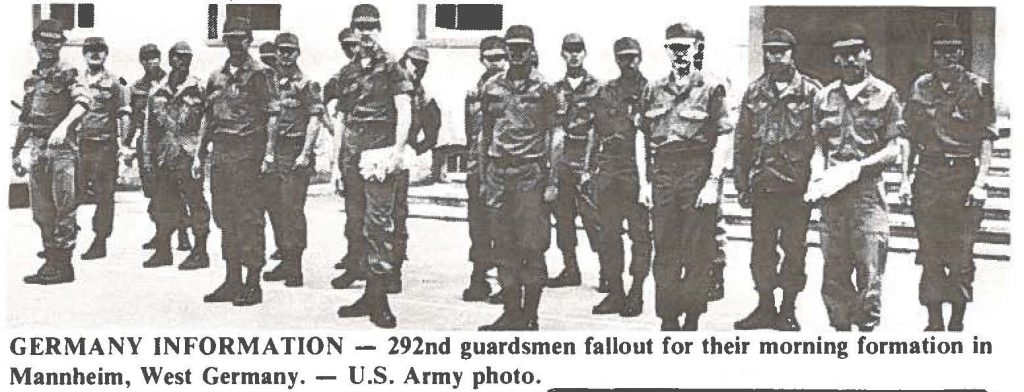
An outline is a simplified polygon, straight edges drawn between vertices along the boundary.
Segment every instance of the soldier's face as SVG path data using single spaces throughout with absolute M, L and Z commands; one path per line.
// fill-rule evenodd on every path
M 357 42 L 343 42 L 341 45 L 343 52 L 348 59 L 352 59 L 358 53 L 360 44 Z
M 406 58 L 403 63 L 403 67 L 413 75 L 416 81 L 421 81 L 425 75 L 429 64 L 428 62 L 422 60 L 410 58 Z
M 480 57 L 481 62 L 485 67 L 488 72 L 498 72 L 507 69 L 508 65 L 508 54 L 503 50 L 489 50 L 482 53 Z
M 140 59 L 140 63 L 146 73 L 152 73 L 159 69 L 161 58 L 158 56 Z
M 247 53 L 249 47 L 252 42 L 252 38 L 245 35 L 229 35 L 224 37 L 224 42 L 232 56 L 238 56 Z
M 107 50 L 98 46 L 97 48 L 85 48 L 83 55 L 87 64 L 94 67 L 97 66 L 103 66 L 105 62 L 108 55 Z
M 572 68 L 577 68 L 582 67 L 586 54 L 585 49 L 577 45 L 563 48 L 561 55 L 566 64 L 567 67 Z
M 872 58 L 871 49 L 864 45 L 853 45 L 833 49 L 834 51 L 834 64 L 841 69 L 841 78 L 847 82 L 858 82 L 862 80 L 866 77 L 867 70 Z
M 788 73 L 793 65 L 793 51 L 791 47 L 783 46 L 768 46 L 764 48 L 764 63 L 765 71 L 771 76 L 783 76 Z
M 964 50 L 958 45 L 935 45 L 932 50 L 934 66 L 938 72 L 949 74 L 961 72 L 964 70 L 963 64 Z
M 188 53 L 170 53 L 168 62 L 171 69 L 188 69 L 191 63 L 192 55 Z
M 679 39 L 668 42 L 665 46 L 667 54 L 671 61 L 671 65 L 674 72 L 679 76 L 687 76 L 695 66 L 695 57 L 700 52 L 697 45 L 700 44 L 694 39 Z
M 354 22 L 351 27 L 352 27 L 354 35 L 359 39 L 361 46 L 365 49 L 371 48 L 378 42 L 380 31 L 381 31 L 380 24 L 376 22 Z
M 44 37 L 37 37 L 33 42 L 37 52 L 38 57 L 42 60 L 55 60 L 59 58 L 59 53 L 63 46 L 63 42 L 61 40 Z
M 533 46 L 529 43 L 512 43 L 508 45 L 509 61 L 511 65 L 526 65 L 530 64 L 530 59 Z
M 637 72 L 641 62 L 641 58 L 639 54 L 619 54 L 615 56 L 616 63 L 621 73 Z
M 277 56 L 276 56 L 278 63 L 282 66 L 291 66 L 295 64 L 300 54 L 300 49 L 293 47 L 279 47 L 277 50 Z

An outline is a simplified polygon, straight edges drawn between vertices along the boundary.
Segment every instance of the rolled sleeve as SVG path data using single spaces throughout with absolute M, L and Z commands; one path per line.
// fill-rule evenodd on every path
M 882 132 L 881 138 L 887 141 L 902 137 L 906 137 L 906 130 L 907 126 L 902 114 L 902 106 L 899 102 L 899 98 L 897 93 L 893 92 L 890 97 L 886 105 L 886 125 Z

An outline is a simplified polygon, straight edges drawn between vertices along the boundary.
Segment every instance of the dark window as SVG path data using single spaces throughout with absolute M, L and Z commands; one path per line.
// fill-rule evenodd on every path
M 65 30 L 69 30 L 75 27 L 75 4 L 63 4 L 50 4 L 50 18 L 61 22 Z
M 448 29 L 461 30 L 502 30 L 502 16 L 503 6 L 500 4 L 437 4 L 435 10 L 435 26 Z
M 226 4 L 226 18 L 240 17 L 247 18 L 250 22 L 251 26 L 253 30 L 280 30 L 280 16 L 281 4 Z
M 90 28 L 94 27 L 94 4 L 90 3 L 83 3 L 78 5 L 78 27 L 83 28 Z

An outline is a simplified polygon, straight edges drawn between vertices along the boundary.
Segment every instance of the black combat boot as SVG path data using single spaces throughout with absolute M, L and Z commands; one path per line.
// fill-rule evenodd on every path
M 81 255 L 81 260 L 93 260 L 102 258 L 106 257 L 107 253 L 106 242 L 106 238 L 100 237 L 96 237 L 86 252 Z
M 928 323 L 924 331 L 927 332 L 941 332 L 946 330 L 941 301 L 937 303 L 933 303 L 926 305 L 926 307 L 928 314 Z
M 225 302 L 233 302 L 238 296 L 242 289 L 241 265 L 237 261 L 227 260 L 226 267 L 226 274 L 225 281 L 210 294 L 204 296 L 203 300 L 208 303 Z
M 681 331 L 697 331 L 699 326 L 699 320 L 702 313 L 691 312 L 687 312 L 685 318 L 683 325 L 680 328 Z
M 486 301 L 491 293 L 491 288 L 486 279 L 486 269 L 478 263 L 474 263 L 470 278 L 470 285 L 463 291 L 462 296 L 463 301 L 471 302 Z
M 289 263 L 290 274 L 285 279 L 284 285 L 287 287 L 302 287 L 304 283 L 303 279 L 302 262 L 302 256 L 305 251 L 301 249 L 299 250 L 285 252 L 287 258 L 283 261 Z
M 367 291 L 365 289 L 363 295 L 353 303 L 351 305 L 341 306 L 337 313 L 339 318 L 363 317 L 371 315 L 372 306 L 370 302 L 370 298 Z
M 47 252 L 47 260 L 36 274 L 24 277 L 24 282 L 28 284 L 50 285 L 54 284 L 69 283 L 74 281 L 74 271 L 71 262 L 71 255 L 72 251 L 69 249 L 49 249 Z
M 384 287 L 387 294 L 398 294 L 402 292 L 402 269 L 404 262 L 404 260 L 400 254 L 396 259 L 394 266 L 393 272 L 385 276 L 383 280 Z
M 277 250 L 273 253 L 278 256 L 276 259 L 271 254 L 271 259 L 276 260 L 282 260 L 274 268 L 267 272 L 263 273 L 263 280 L 270 282 L 283 281 L 287 279 L 292 273 L 292 264 L 290 259 L 292 259 L 286 251 Z
M 664 332 L 675 331 L 680 331 L 680 326 L 679 322 L 678 317 L 661 317 L 661 323 L 660 330 Z
M 776 324 L 776 319 L 778 316 L 775 306 L 775 298 L 772 291 L 763 291 L 759 293 L 759 302 L 756 308 L 746 317 L 734 323 L 734 328 L 738 330 L 746 330 L 767 329 L 774 328 Z
M 622 317 L 635 317 L 641 315 L 643 308 L 643 283 L 646 277 L 634 276 L 631 287 L 626 297 L 625 304 L 619 315 Z
M 795 310 L 796 292 L 792 292 L 784 291 L 783 298 L 776 320 L 774 328 L 779 331 L 795 332 L 800 331 L 801 327 L 795 315 Z
M 608 279 L 609 283 L 609 292 L 605 298 L 597 305 L 592 308 L 592 313 L 600 315 L 603 314 L 617 314 L 622 312 L 625 306 L 626 298 L 623 287 L 622 278 L 620 277 L 617 279 L 613 277 Z
M 503 287 L 502 293 L 503 308 L 503 312 L 499 318 L 490 324 L 478 327 L 478 331 L 508 331 L 521 330 L 524 324 L 522 318 L 523 309 L 522 294 L 522 287 L 517 285 L 512 285 L 512 287 Z
M 158 229 L 157 239 L 153 242 L 155 253 L 141 265 L 145 268 L 153 268 L 171 265 L 173 264 L 173 255 L 170 248 L 170 232 L 163 229 Z
M 576 286 L 581 286 L 581 278 L 575 251 L 568 251 L 563 253 L 564 268 L 558 276 L 547 280 L 547 286 L 553 288 Z
M 964 317 L 967 305 L 966 302 L 952 302 L 952 311 L 947 330 L 951 332 L 962 332 L 964 329 Z
M 539 304 L 541 300 L 543 289 L 543 283 L 524 286 L 523 303 L 523 317 L 522 330 L 531 331 L 536 331 L 539 329 L 538 320 L 538 314 Z
M 397 321 L 395 316 L 390 309 L 389 303 L 385 289 L 386 281 L 382 281 L 381 278 L 375 278 L 367 282 L 368 299 L 377 305 L 370 312 L 370 321 L 379 328 L 388 329 L 396 328 Z
M 260 285 L 261 269 L 260 267 L 247 267 L 247 273 L 246 280 L 237 297 L 232 302 L 234 306 L 250 306 L 262 303 L 262 290 Z
M 283 260 L 283 253 L 281 249 L 276 249 L 269 257 L 269 259 L 274 260 Z
M 196 234 L 195 239 L 195 244 L 190 253 L 182 263 L 178 267 L 179 270 L 195 270 L 209 267 L 210 263 L 207 251 L 207 240 L 208 234 Z
M 332 288 L 337 289 L 346 289 L 350 287 L 354 282 L 361 280 L 366 280 L 365 273 L 357 272 L 357 269 L 349 268 L 341 275 L 331 280 L 331 284 Z
M 182 227 L 177 230 L 177 236 L 178 240 L 177 251 L 188 251 L 192 249 L 188 233 L 188 227 Z

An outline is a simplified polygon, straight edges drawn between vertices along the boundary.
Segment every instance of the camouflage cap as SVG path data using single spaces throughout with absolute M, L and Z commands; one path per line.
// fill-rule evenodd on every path
M 108 51 L 108 46 L 106 43 L 104 38 L 100 37 L 87 37 L 83 42 L 82 49 L 83 47 L 83 52 L 87 51 L 93 48 L 104 51 Z
M 272 55 L 276 53 L 276 48 L 275 43 L 270 41 L 266 41 L 259 46 L 258 50 L 261 55 Z
M 762 46 L 767 47 L 794 47 L 796 44 L 796 40 L 792 33 L 785 29 L 781 28 L 773 28 L 765 34 Z
M 641 48 L 639 43 L 636 39 L 629 37 L 622 37 L 614 42 L 613 48 L 616 55 L 627 54 L 641 54 Z
M 482 39 L 479 44 L 479 49 L 481 53 L 493 53 L 497 51 L 504 52 L 506 51 L 505 42 L 502 37 L 494 36 L 489 36 Z
M 184 41 L 179 41 L 172 46 L 169 50 L 169 55 L 180 54 L 185 54 L 192 55 L 193 53 L 190 46 Z
M 947 23 L 938 23 L 931 29 L 931 43 L 935 46 L 960 46 L 964 44 L 964 38 L 962 33 L 958 27 Z
M 380 16 L 378 9 L 373 4 L 358 4 L 353 10 L 351 21 L 354 23 L 357 22 L 379 22 Z
M 417 45 L 415 45 L 410 47 L 406 50 L 404 55 L 409 58 L 421 60 L 426 62 L 430 62 L 429 56 L 429 52 L 427 48 Z
M 834 32 L 831 42 L 833 48 L 838 48 L 865 45 L 867 44 L 867 34 L 865 28 L 861 25 L 857 23 L 845 23 L 837 28 Z
M 230 36 L 245 36 L 250 37 L 252 33 L 250 22 L 248 19 L 240 17 L 234 17 L 226 19 L 223 29 L 223 34 L 225 37 Z
M 64 25 L 58 20 L 50 19 L 40 20 L 33 30 L 32 34 L 33 40 L 40 38 L 44 38 L 58 40 L 62 42 L 67 40 L 64 34 Z
M 353 43 L 357 44 L 361 41 L 355 35 L 352 29 L 348 27 L 341 29 L 338 35 L 338 41 L 341 43 Z
M 152 58 L 159 58 L 161 54 L 160 50 L 158 48 L 155 44 L 149 43 L 141 46 L 138 55 L 140 60 L 144 60 Z
M 505 35 L 505 40 L 506 44 L 523 43 L 534 44 L 534 35 L 531 27 L 524 25 L 513 25 L 508 28 Z
M 666 27 L 665 40 L 692 39 L 700 41 L 704 41 L 704 36 L 702 31 L 693 27 L 687 23 L 676 23 Z
M 584 40 L 582 36 L 576 33 L 570 33 L 563 37 L 562 45 L 561 46 L 562 50 L 577 48 L 585 51 L 585 44 Z
M 282 47 L 299 48 L 299 40 L 297 36 L 293 33 L 285 32 L 277 35 L 274 41 L 274 45 L 279 48 Z

